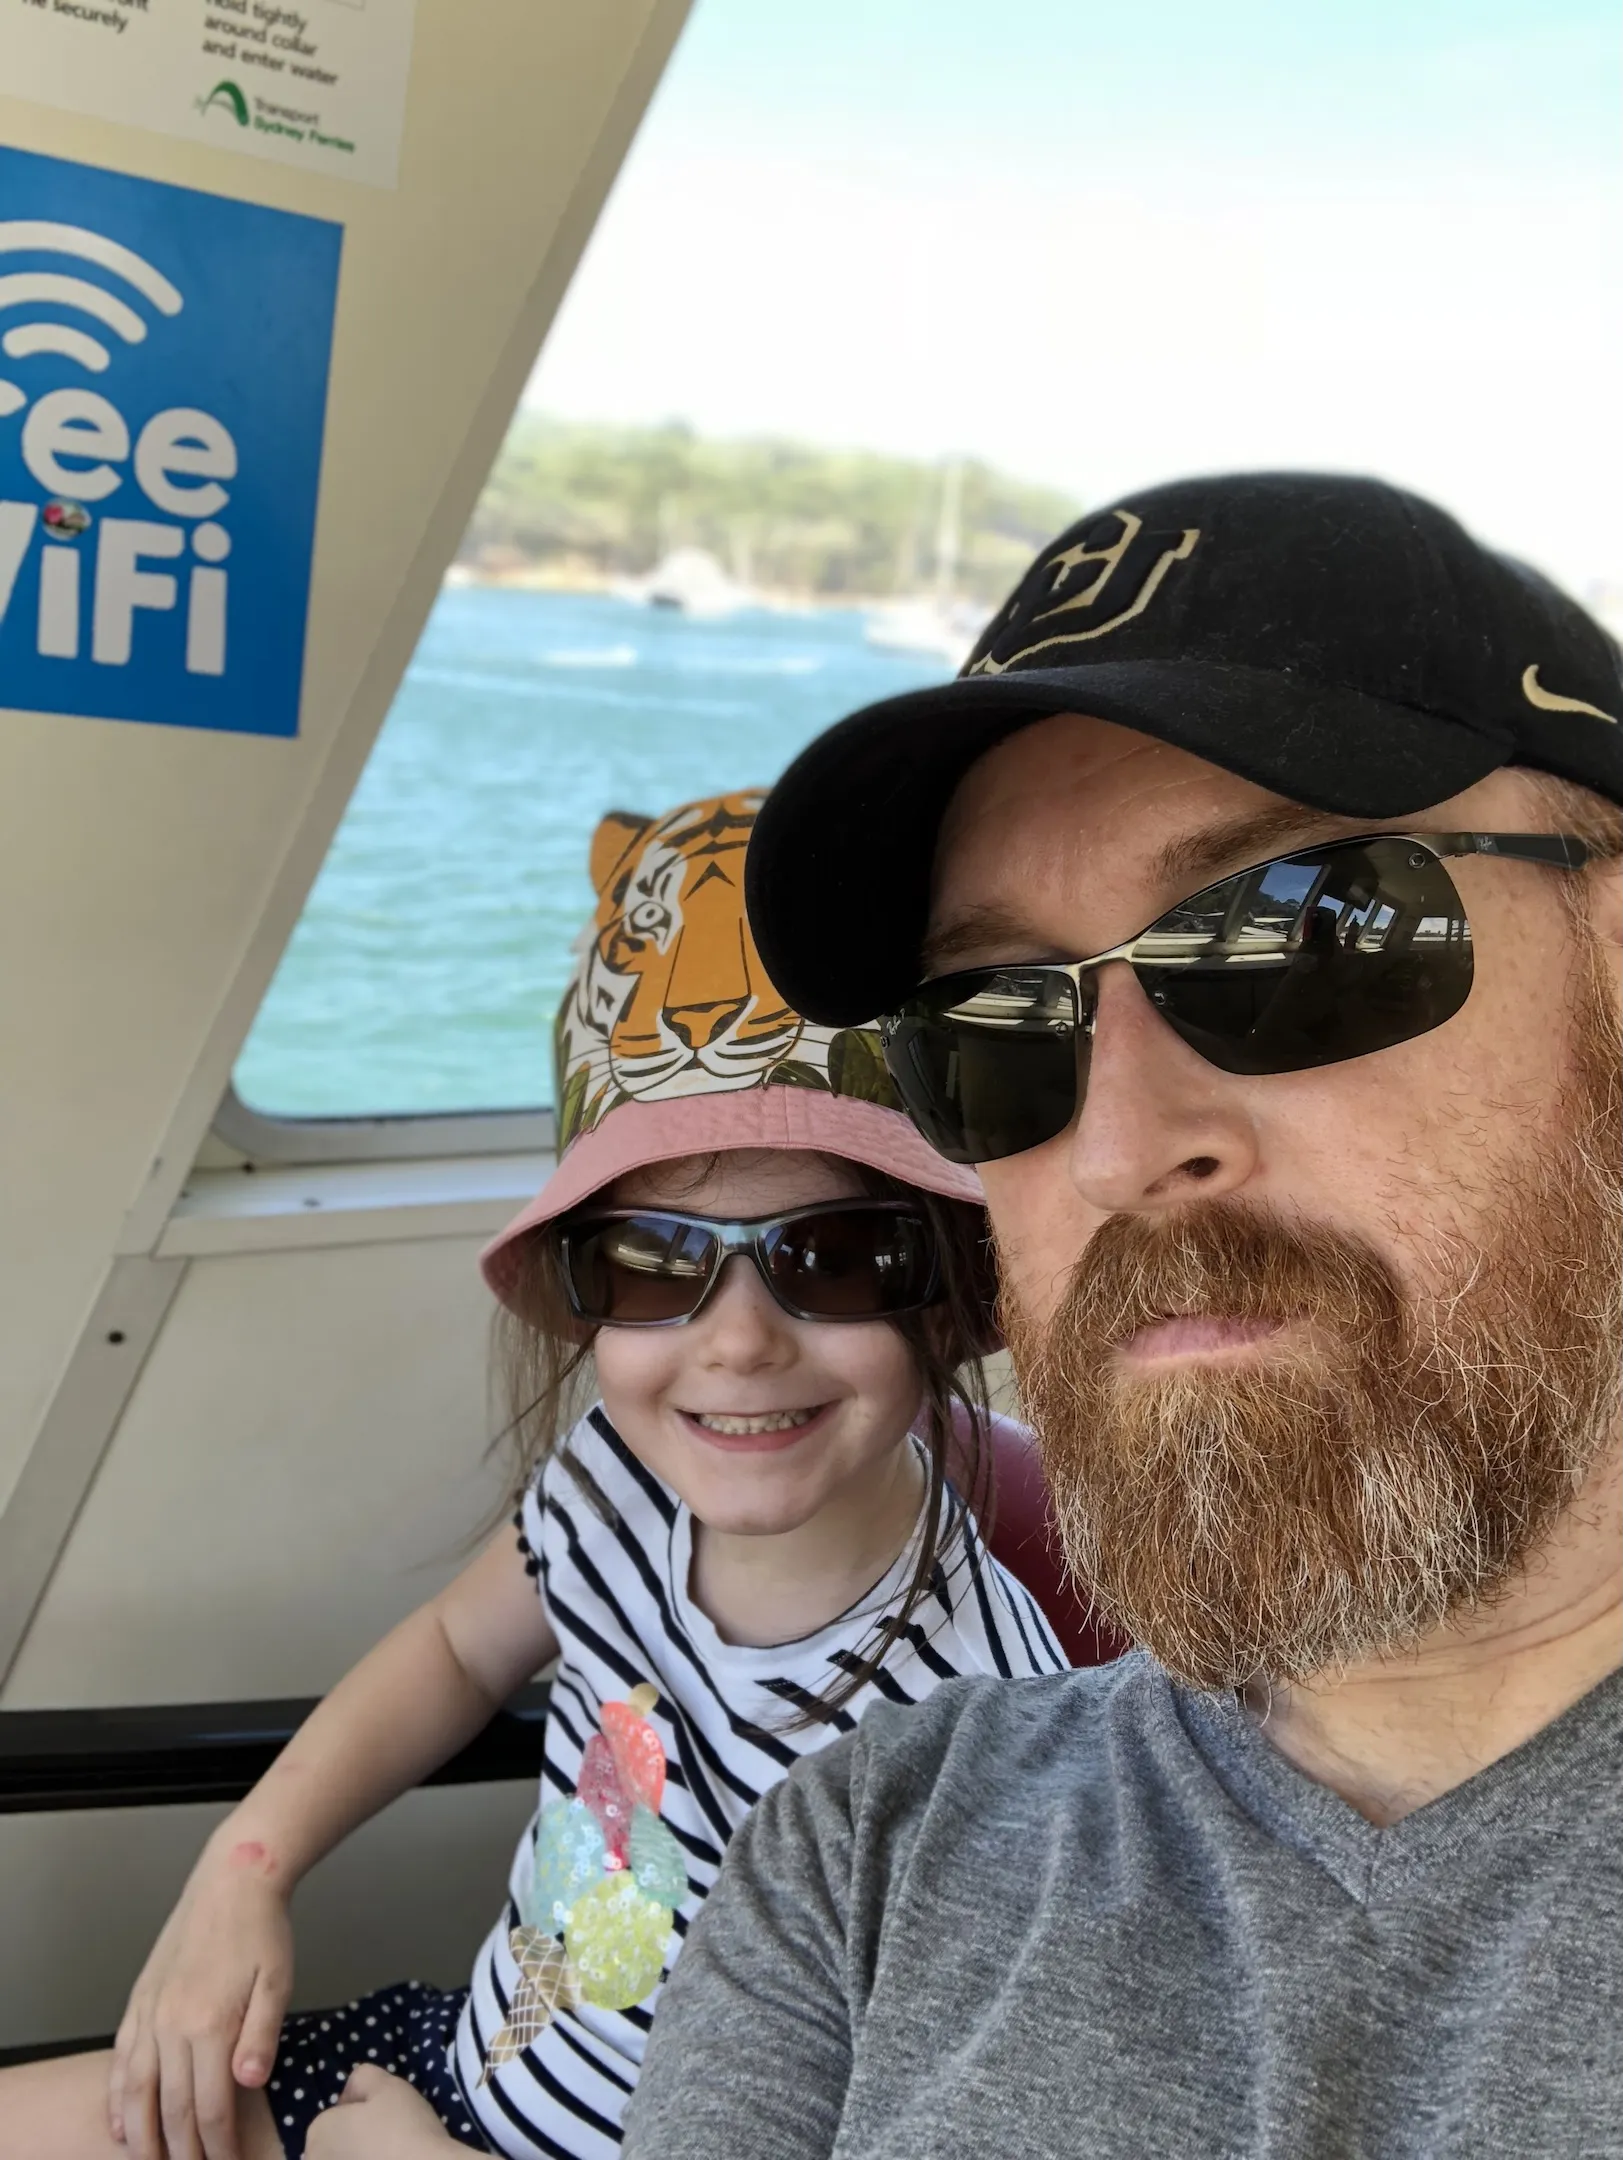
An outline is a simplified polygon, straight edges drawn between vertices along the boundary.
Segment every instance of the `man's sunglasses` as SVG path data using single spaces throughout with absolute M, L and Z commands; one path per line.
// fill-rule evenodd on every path
M 571 1220 L 558 1233 L 568 1293 L 575 1315 L 584 1321 L 621 1327 L 671 1326 L 687 1322 L 701 1311 L 733 1255 L 749 1257 L 776 1303 L 796 1320 L 854 1322 L 886 1318 L 920 1309 L 936 1301 L 940 1290 L 935 1240 L 921 1211 L 905 1202 L 854 1200 L 814 1204 L 771 1217 L 732 1221 L 676 1211 L 622 1208 Z
M 941 1154 L 958 1163 L 983 1163 L 1026 1151 L 1067 1130 L 1083 1100 L 1097 1001 L 1096 970 L 1124 960 L 1167 1025 L 1212 1065 L 1235 1075 L 1278 1075 L 1352 1059 L 1414 1039 L 1458 1014 L 1470 991 L 1473 969 L 1470 921 L 1442 856 L 1486 855 L 1579 870 L 1592 851 L 1575 837 L 1534 834 L 1371 835 L 1310 848 L 1242 870 L 1184 899 L 1135 937 L 1087 960 L 977 968 L 929 981 L 881 1025 L 888 1066 L 914 1123 Z

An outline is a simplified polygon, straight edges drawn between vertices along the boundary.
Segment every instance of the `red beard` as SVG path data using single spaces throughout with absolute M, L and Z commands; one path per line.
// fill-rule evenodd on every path
M 1068 1563 L 1101 1610 L 1186 1684 L 1214 1690 L 1260 1678 L 1296 1682 L 1413 1645 L 1449 1618 L 1493 1599 L 1571 1501 L 1608 1441 L 1617 1417 L 1623 1272 L 1617 1164 L 1623 1152 L 1615 1030 L 1590 1003 L 1559 1138 L 1496 1181 L 1492 1217 L 1447 1290 L 1417 1300 L 1373 1248 L 1328 1229 L 1294 1226 L 1238 1200 L 1196 1205 L 1167 1218 L 1111 1217 L 1091 1240 L 1051 1321 L 1037 1325 L 1007 1301 L 1006 1329 L 1027 1411 L 1036 1427 Z M 1192 1313 L 1282 1325 L 1286 1344 L 1236 1363 L 1133 1372 L 1115 1353 L 1138 1328 Z

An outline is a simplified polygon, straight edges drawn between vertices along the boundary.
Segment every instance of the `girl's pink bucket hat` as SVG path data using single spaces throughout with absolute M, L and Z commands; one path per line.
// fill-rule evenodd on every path
M 599 903 L 579 945 L 580 962 L 559 1009 L 554 1035 L 559 1162 L 541 1191 L 480 1255 L 484 1276 L 497 1297 L 506 1297 L 517 1243 L 628 1172 L 675 1157 L 752 1148 L 804 1149 L 854 1160 L 914 1186 L 977 1205 L 984 1199 L 975 1172 L 939 1157 L 901 1112 L 874 1028 L 821 1028 L 789 1009 L 764 972 L 743 910 L 743 859 L 763 792 L 745 792 L 689 803 L 657 820 L 615 812 L 599 823 L 589 861 Z

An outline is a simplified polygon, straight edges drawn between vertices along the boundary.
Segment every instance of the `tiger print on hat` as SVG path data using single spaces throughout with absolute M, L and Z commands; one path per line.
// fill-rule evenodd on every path
M 615 811 L 599 822 L 590 850 L 590 871 L 599 904 L 578 945 L 579 964 L 558 1011 L 554 1040 L 559 1151 L 623 1103 L 661 1101 L 769 1086 L 798 1086 L 900 1109 L 875 1029 L 818 1027 L 789 1007 L 766 974 L 745 917 L 743 884 L 744 855 L 765 791 L 745 791 L 690 802 L 658 818 Z

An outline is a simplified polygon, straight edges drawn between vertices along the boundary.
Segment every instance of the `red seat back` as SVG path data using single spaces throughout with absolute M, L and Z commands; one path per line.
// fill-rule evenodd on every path
M 1129 1647 L 1124 1637 L 1095 1617 L 1089 1599 L 1066 1574 L 1053 1525 L 1048 1491 L 1029 1430 L 1009 1419 L 994 1416 L 990 1439 L 992 1496 L 990 1548 L 1001 1564 L 1032 1593 L 1073 1666 L 1089 1666 L 1108 1662 Z

